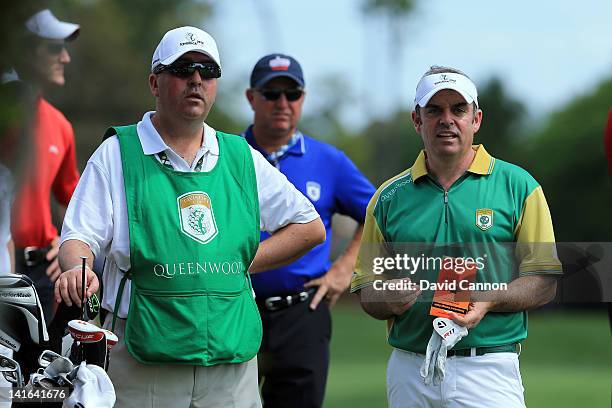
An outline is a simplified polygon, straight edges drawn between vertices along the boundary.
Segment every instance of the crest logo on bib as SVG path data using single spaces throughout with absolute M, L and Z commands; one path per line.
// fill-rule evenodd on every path
M 319 183 L 311 181 L 306 182 L 306 191 L 309 198 L 313 201 L 318 201 L 320 197 L 321 193 L 321 187 Z
M 183 194 L 177 198 L 180 223 L 182 232 L 194 240 L 202 244 L 208 243 L 218 234 L 218 230 L 214 216 L 211 200 L 207 193 L 198 191 Z
M 484 231 L 487 230 L 493 226 L 493 209 L 476 209 L 476 226 Z

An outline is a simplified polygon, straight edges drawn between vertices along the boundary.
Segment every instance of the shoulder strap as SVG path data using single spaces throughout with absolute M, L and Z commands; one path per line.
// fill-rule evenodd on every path
M 115 135 L 119 135 L 124 134 L 128 132 L 136 132 L 136 126 L 134 123 L 133 125 L 119 126 L 112 126 L 107 129 L 103 137 L 103 141 Z

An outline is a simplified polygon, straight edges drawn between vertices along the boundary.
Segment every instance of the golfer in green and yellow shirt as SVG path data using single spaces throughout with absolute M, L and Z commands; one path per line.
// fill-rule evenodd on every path
M 360 291 L 363 309 L 374 318 L 388 321 L 388 342 L 394 347 L 387 373 L 387 390 L 390 406 L 449 407 L 524 407 L 523 389 L 518 366 L 519 343 L 527 337 L 527 311 L 551 301 L 556 292 L 556 277 L 563 273 L 555 251 L 552 221 L 542 189 L 529 173 L 517 166 L 492 157 L 482 145 L 473 145 L 474 135 L 482 124 L 483 113 L 478 104 L 476 86 L 463 72 L 449 67 L 432 67 L 421 79 L 418 85 L 412 117 L 415 129 L 422 138 L 424 147 L 412 167 L 381 185 L 369 204 L 357 268 L 350 291 Z M 464 314 L 450 314 L 453 322 L 468 329 L 468 334 L 447 353 L 446 375 L 439 385 L 426 385 L 419 372 L 433 328 L 430 310 L 434 292 L 426 283 L 436 283 L 440 269 L 423 267 L 429 260 L 450 255 L 477 258 L 480 262 L 473 283 L 486 287 L 486 283 L 498 290 L 473 291 L 469 310 Z M 418 270 L 408 271 L 398 260 L 405 256 L 421 263 Z M 384 284 L 401 283 L 396 290 L 382 290 Z M 384 265 L 392 268 L 381 273 Z

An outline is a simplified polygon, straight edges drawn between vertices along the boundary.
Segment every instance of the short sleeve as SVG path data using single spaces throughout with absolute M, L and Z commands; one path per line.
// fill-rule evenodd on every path
M 516 230 L 517 254 L 519 261 L 519 276 L 539 274 L 562 274 L 562 267 L 557 255 L 555 241 L 554 232 L 550 212 L 543 192 L 541 186 L 537 186 L 527 197 L 525 201 L 523 210 Z
M 338 174 L 336 177 L 336 195 L 335 199 L 339 214 L 348 215 L 359 223 L 364 223 L 366 213 L 366 209 L 370 200 L 375 192 L 375 188 L 348 157 L 343 153 L 339 151 L 339 159 Z
M 257 151 L 250 147 L 253 159 L 256 176 L 260 210 L 260 226 L 262 230 L 272 233 L 277 230 L 291 223 L 307 223 L 319 218 L 319 215 L 310 201 L 288 181 L 285 175 L 284 175 L 274 167 Z
M 361 240 L 359 252 L 350 288 L 351 293 L 355 292 L 372 283 L 375 279 L 380 278 L 380 273 L 375 270 L 375 260 L 385 258 L 389 256 L 389 252 L 386 245 L 384 236 L 378 223 L 375 213 L 375 209 L 381 210 L 375 206 L 378 194 L 372 198 L 367 208 L 364 228 Z

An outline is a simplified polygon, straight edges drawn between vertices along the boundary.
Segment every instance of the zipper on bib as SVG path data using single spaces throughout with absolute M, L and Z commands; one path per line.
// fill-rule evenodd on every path
M 448 224 L 448 192 L 446 189 L 444 192 L 444 210 L 445 224 Z

